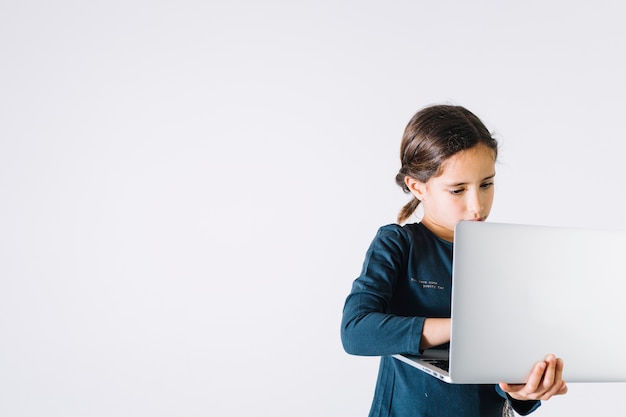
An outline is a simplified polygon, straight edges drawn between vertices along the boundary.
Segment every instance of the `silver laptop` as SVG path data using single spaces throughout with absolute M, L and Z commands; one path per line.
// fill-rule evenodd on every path
M 461 222 L 456 226 L 453 263 L 452 324 L 449 351 L 426 351 L 420 356 L 398 355 L 393 356 L 448 383 L 525 383 L 535 363 L 552 353 L 564 360 L 564 380 L 568 382 L 626 382 L 626 242 L 626 232 L 498 223 Z M 436 366 L 445 362 L 445 367 Z

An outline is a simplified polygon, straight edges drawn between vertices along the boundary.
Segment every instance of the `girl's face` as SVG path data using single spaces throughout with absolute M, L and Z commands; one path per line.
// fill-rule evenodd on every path
M 440 176 L 432 177 L 424 183 L 408 177 L 405 180 L 413 195 L 421 201 L 424 214 L 421 222 L 430 230 L 438 236 L 450 242 L 454 241 L 454 228 L 457 223 L 462 220 L 484 221 L 490 213 L 494 195 L 495 159 L 494 151 L 485 145 L 480 143 L 475 146 L 457 153 L 444 162 Z

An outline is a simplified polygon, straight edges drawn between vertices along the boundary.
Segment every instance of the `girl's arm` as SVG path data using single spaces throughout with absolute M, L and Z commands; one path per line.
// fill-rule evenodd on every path
M 390 307 L 401 278 L 406 279 L 405 274 L 411 246 L 403 229 L 397 225 L 388 225 L 379 229 L 366 254 L 361 274 L 353 283 L 352 289 L 344 304 L 341 326 L 341 339 L 346 352 L 354 355 L 383 356 L 401 353 L 419 354 L 422 334 L 425 318 L 414 315 L 391 313 Z

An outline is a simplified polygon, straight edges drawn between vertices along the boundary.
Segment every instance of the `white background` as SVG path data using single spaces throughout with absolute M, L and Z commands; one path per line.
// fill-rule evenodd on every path
M 350 356 L 342 351 L 338 333 L 343 303 L 377 227 L 392 222 L 407 198 L 395 184 L 401 134 L 412 113 L 430 103 L 464 104 L 482 118 L 501 143 L 493 221 L 626 229 L 623 161 L 626 31 L 619 1 L 534 1 L 518 3 L 494 1 L 145 1 L 137 0 L 55 1 L 2 0 L 0 12 L 0 416 L 366 416 L 372 397 L 378 359 Z M 569 395 L 546 402 L 536 416 L 622 415 L 624 384 L 571 384 Z M 589 348 L 611 342 L 590 340 Z

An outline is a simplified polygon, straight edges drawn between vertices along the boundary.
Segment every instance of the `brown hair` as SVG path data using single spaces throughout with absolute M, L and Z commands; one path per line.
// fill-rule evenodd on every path
M 401 167 L 396 177 L 396 183 L 402 188 L 405 193 L 411 193 L 404 180 L 408 176 L 422 182 L 427 182 L 431 177 L 439 175 L 443 163 L 453 155 L 463 150 L 471 148 L 479 143 L 483 143 L 493 150 L 496 157 L 498 148 L 497 142 L 479 118 L 464 107 L 451 105 L 433 105 L 422 109 L 413 116 L 406 127 L 402 138 L 400 154 Z M 398 223 L 403 223 L 410 217 L 420 204 L 418 198 L 414 198 L 401 209 L 398 215 Z

